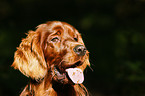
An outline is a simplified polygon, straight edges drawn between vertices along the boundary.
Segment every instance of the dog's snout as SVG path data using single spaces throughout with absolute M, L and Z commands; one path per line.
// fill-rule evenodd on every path
M 84 56 L 86 52 L 86 47 L 85 47 L 82 45 L 76 45 L 78 46 L 74 47 L 74 49 L 73 49 L 75 53 L 79 56 Z

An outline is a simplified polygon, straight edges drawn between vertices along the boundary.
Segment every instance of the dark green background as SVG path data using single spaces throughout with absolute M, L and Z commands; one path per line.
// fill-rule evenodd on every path
M 22 90 L 29 80 L 19 72 L 10 67 L 13 61 L 13 55 L 20 43 L 22 38 L 26 37 L 25 33 L 31 30 L 35 30 L 36 26 L 47 21 L 58 20 L 67 22 L 76 27 L 82 35 L 87 48 L 90 52 L 90 58 L 91 66 L 94 71 L 89 68 L 85 71 L 85 84 L 92 96 L 145 96 L 145 0 L 0 0 L 0 96 L 17 96 Z

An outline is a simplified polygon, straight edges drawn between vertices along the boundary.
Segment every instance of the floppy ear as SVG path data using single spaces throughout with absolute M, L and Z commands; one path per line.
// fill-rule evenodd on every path
M 20 71 L 21 72 L 28 77 L 32 78 L 33 79 L 40 79 L 44 78 L 45 74 L 46 76 L 47 71 L 47 67 L 43 52 L 41 44 L 41 33 L 39 32 L 30 31 L 28 34 L 28 35 L 25 39 L 24 38 L 20 44 L 19 48 L 18 46 L 16 53 L 15 51 L 14 60 L 14 61 L 12 65 L 15 69 L 19 69 Z M 39 28 L 35 31 L 39 30 L 37 31 L 42 31 L 40 27 L 42 27 L 46 25 L 44 24 L 40 25 L 42 26 L 38 26 Z

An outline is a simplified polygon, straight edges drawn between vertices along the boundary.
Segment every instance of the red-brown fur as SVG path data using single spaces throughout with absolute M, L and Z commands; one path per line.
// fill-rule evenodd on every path
M 82 38 L 78 31 L 72 26 L 64 22 L 56 21 L 51 21 L 44 24 L 39 25 L 36 30 L 37 31 L 29 31 L 26 38 L 22 40 L 22 41 L 16 51 L 14 57 L 14 61 L 12 65 L 12 67 L 21 71 L 26 76 L 31 78 L 30 83 L 25 87 L 23 91 L 20 95 L 23 96 L 75 96 L 89 96 L 89 95 L 86 89 L 83 84 L 73 84 L 70 79 L 67 78 L 66 74 L 65 69 L 69 67 L 75 67 L 79 68 L 84 71 L 86 67 L 86 66 L 90 66 L 89 59 L 88 51 L 85 52 L 87 53 L 83 56 L 78 56 L 73 50 L 74 46 L 81 45 L 85 46 L 83 42 Z M 81 62 L 80 64 L 76 65 L 75 66 L 76 62 Z

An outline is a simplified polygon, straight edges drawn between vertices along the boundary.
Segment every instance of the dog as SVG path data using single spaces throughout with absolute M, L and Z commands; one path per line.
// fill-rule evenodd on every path
M 81 36 L 79 32 L 71 25 L 65 22 L 55 21 L 49 21 L 49 22 L 42 24 L 39 25 L 35 31 L 29 31 L 26 38 L 22 39 L 22 41 L 16 51 L 14 55 L 14 61 L 12 65 L 10 65 L 16 69 L 17 69 L 26 76 L 30 78 L 30 82 L 28 84 L 21 93 L 20 96 L 89 96 L 89 94 L 87 90 L 83 84 L 82 84 L 84 80 L 84 76 L 83 72 L 87 66 L 90 66 L 89 57 L 89 53 L 85 46 Z

